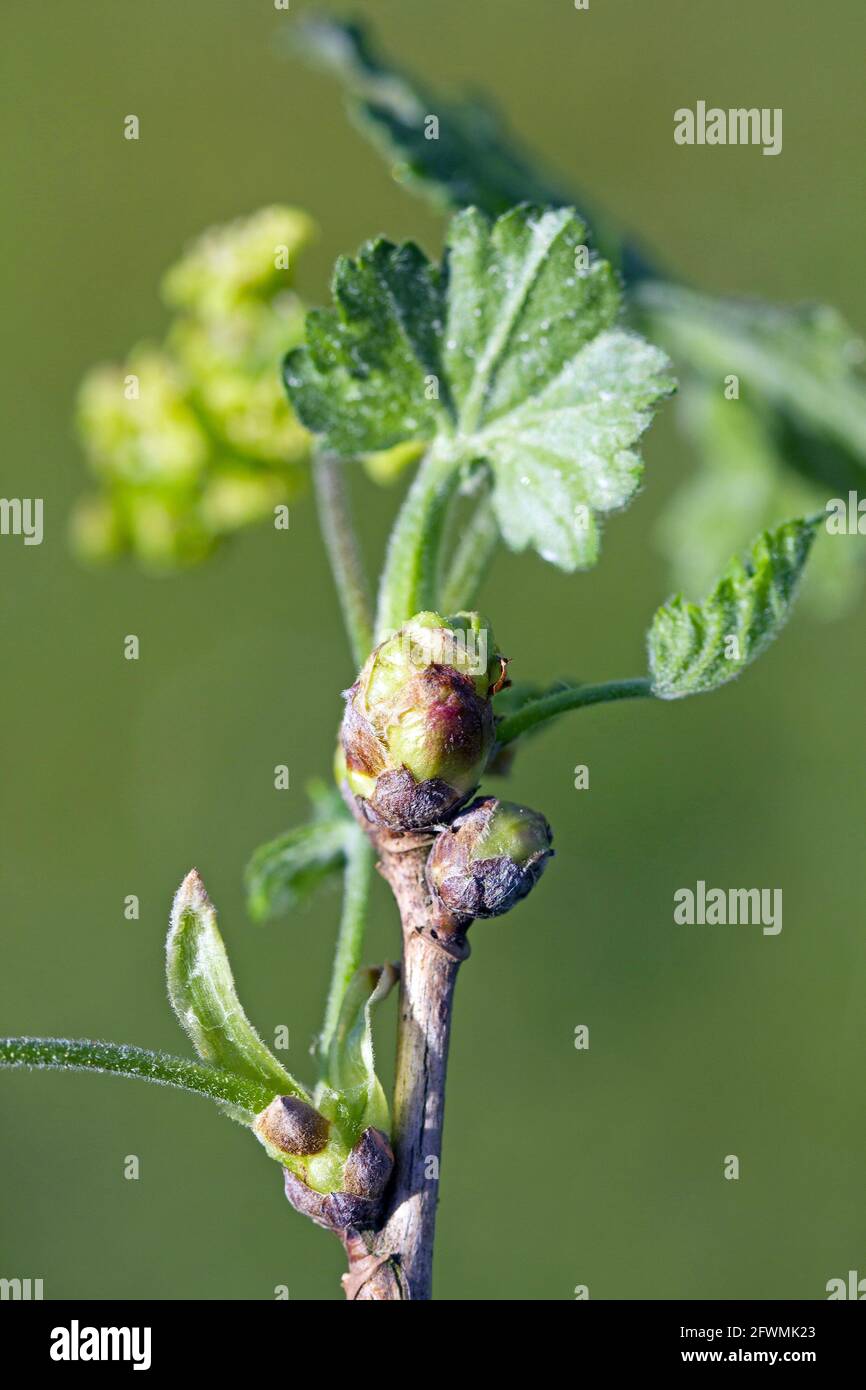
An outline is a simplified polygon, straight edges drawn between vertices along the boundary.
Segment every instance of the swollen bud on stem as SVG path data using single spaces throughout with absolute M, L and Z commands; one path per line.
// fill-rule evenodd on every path
M 267 1146 L 287 1155 L 300 1157 L 320 1153 L 327 1145 L 330 1128 L 329 1121 L 311 1105 L 293 1096 L 277 1096 L 266 1109 L 257 1116 L 254 1127 L 255 1131 Z
M 348 694 L 341 735 L 346 780 L 365 815 L 374 822 L 398 830 L 424 828 L 444 819 L 472 794 L 479 781 L 495 740 L 491 698 L 504 685 L 506 662 L 494 649 L 492 634 L 477 613 L 462 613 L 446 618 L 427 612 L 418 614 L 374 650 Z
M 453 824 L 438 836 L 428 857 L 427 876 L 429 887 L 450 913 L 465 919 L 494 917 L 508 911 L 533 888 L 552 853 L 552 834 L 546 818 L 541 814 L 512 803 L 486 797 L 476 802 L 454 820 Z

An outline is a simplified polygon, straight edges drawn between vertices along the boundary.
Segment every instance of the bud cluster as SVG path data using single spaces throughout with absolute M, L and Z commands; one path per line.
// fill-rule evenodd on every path
M 395 830 L 425 829 L 443 821 L 472 795 L 484 770 L 495 740 L 492 696 L 503 685 L 506 662 L 495 650 L 491 634 L 477 613 L 463 613 L 447 618 L 425 611 L 376 647 L 349 692 L 341 732 L 341 771 L 363 814 L 374 823 Z
M 335 1158 L 339 1150 L 339 1138 L 334 1135 L 332 1123 L 312 1105 L 292 1096 L 277 1096 L 255 1120 L 255 1132 L 268 1150 L 286 1164 L 284 1176 L 287 1196 L 294 1206 L 319 1224 L 335 1231 L 371 1224 L 393 1171 L 394 1157 L 387 1135 L 375 1127 L 368 1126 L 334 1172 L 335 1189 L 322 1192 L 304 1179 L 314 1176 L 313 1162 L 318 1157 L 323 1165 L 329 1161 L 328 1150 L 333 1147 Z
M 108 560 L 128 550 L 150 568 L 163 569 L 197 562 L 226 535 L 270 515 L 299 489 L 310 440 L 289 406 L 273 364 L 303 337 L 304 308 L 291 288 L 296 257 L 312 239 L 315 228 L 306 214 L 290 207 L 269 207 L 231 224 L 208 230 L 166 274 L 162 296 L 174 316 L 163 343 L 137 345 L 122 363 L 92 368 L 80 387 L 77 411 L 79 432 L 97 487 L 77 504 L 72 524 L 75 547 L 87 560 Z
M 377 646 L 346 696 L 336 774 L 353 795 L 360 813 L 372 823 L 395 832 L 437 830 L 426 871 L 431 894 L 458 922 L 504 914 L 531 890 L 553 852 L 551 830 L 544 816 L 516 804 L 485 797 L 466 807 L 495 752 L 494 696 L 505 684 L 506 660 L 498 653 L 490 630 L 478 613 L 462 613 L 448 617 L 423 611 Z

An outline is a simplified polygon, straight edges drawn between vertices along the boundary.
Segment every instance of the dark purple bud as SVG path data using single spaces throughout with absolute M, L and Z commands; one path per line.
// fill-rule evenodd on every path
M 544 815 L 520 806 L 493 798 L 484 798 L 474 803 L 439 834 L 431 850 L 427 865 L 427 879 L 431 890 L 450 913 L 465 919 L 493 917 L 507 912 L 533 888 L 553 853 L 550 827 Z

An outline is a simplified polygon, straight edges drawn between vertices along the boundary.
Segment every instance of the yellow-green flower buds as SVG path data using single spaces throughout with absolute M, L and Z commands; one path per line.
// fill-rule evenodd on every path
M 551 831 L 545 816 L 521 806 L 493 798 L 485 798 L 474 803 L 437 837 L 427 862 L 428 886 L 449 912 L 462 919 L 489 918 L 507 912 L 533 888 L 553 852 Z
M 465 613 L 446 618 L 427 612 L 417 615 L 374 650 L 348 694 L 341 736 L 348 785 L 368 819 L 396 830 L 430 827 L 449 815 L 472 794 L 482 774 L 494 742 L 494 725 L 491 698 L 503 683 L 506 662 L 495 650 L 490 630 L 477 613 Z
M 165 570 L 199 562 L 223 539 L 248 524 L 267 519 L 283 527 L 289 520 L 281 511 L 300 486 L 311 439 L 290 408 L 274 364 L 303 338 L 304 310 L 292 288 L 295 261 L 314 233 L 307 215 L 293 208 L 270 207 L 239 221 L 208 230 L 186 252 L 165 278 L 164 298 L 175 313 L 162 347 L 138 346 L 119 365 L 94 368 L 81 385 L 77 415 L 82 442 L 98 488 L 78 505 L 71 526 L 77 552 L 89 561 L 104 561 L 130 550 L 148 569 Z
M 197 238 L 164 277 L 163 292 L 166 303 L 204 318 L 225 317 L 241 304 L 256 300 L 268 300 L 291 284 L 297 255 L 307 247 L 315 236 L 315 224 L 306 213 L 292 207 L 270 206 L 225 225 L 210 228 Z

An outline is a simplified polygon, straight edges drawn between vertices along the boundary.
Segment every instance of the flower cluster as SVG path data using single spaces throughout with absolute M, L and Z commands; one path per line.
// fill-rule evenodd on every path
M 268 207 L 242 220 L 206 231 L 165 275 L 162 298 L 175 315 L 163 344 L 136 346 L 122 364 L 97 366 L 85 377 L 78 396 L 78 429 L 98 488 L 79 502 L 71 527 L 77 551 L 89 560 L 106 560 L 129 550 L 151 569 L 168 569 L 200 560 L 226 535 L 269 514 L 294 494 L 309 450 L 309 438 L 285 398 L 274 363 L 302 338 L 304 309 L 292 288 L 295 258 L 312 238 L 315 227 L 305 213 L 286 207 Z

